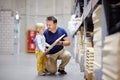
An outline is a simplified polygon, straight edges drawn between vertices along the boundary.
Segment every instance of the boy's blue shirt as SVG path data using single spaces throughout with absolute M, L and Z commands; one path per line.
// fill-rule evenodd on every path
M 41 50 L 39 51 L 45 52 L 45 50 L 46 44 L 44 35 L 42 35 L 38 33 L 37 32 L 35 39 L 34 37 L 33 42 L 37 43 L 36 44 L 36 50 Z

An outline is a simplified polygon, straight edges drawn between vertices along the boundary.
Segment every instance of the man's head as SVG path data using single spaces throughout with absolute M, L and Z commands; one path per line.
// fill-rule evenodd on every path
M 56 31 L 57 21 L 57 20 L 54 16 L 50 16 L 46 18 L 46 22 L 48 30 L 52 32 Z

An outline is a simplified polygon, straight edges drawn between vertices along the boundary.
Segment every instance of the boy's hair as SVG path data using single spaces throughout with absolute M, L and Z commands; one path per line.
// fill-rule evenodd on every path
M 38 33 L 42 28 L 44 30 L 45 29 L 45 25 L 42 23 L 36 23 L 35 25 L 35 29 Z
M 57 23 L 57 19 L 53 16 L 48 16 L 46 19 L 46 20 L 51 21 L 53 21 L 53 23 Z

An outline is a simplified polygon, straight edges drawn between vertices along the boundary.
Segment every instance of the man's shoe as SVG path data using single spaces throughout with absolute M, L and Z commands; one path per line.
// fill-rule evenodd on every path
M 63 70 L 60 70 L 59 68 L 58 72 L 61 74 L 66 74 L 68 73 Z
M 48 72 L 47 68 L 46 70 L 45 68 L 45 72 Z

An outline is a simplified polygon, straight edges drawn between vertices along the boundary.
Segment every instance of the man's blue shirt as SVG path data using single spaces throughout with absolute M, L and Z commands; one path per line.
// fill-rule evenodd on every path
M 56 32 L 54 33 L 51 32 L 47 29 L 45 30 L 44 35 L 46 39 L 46 42 L 51 45 L 52 43 L 64 34 L 66 35 L 63 37 L 67 37 L 68 36 L 66 31 L 62 28 L 58 27 Z M 57 45 L 55 45 L 49 52 L 48 54 L 53 54 L 63 49 L 63 46 Z M 61 41 L 64 41 L 62 37 Z

